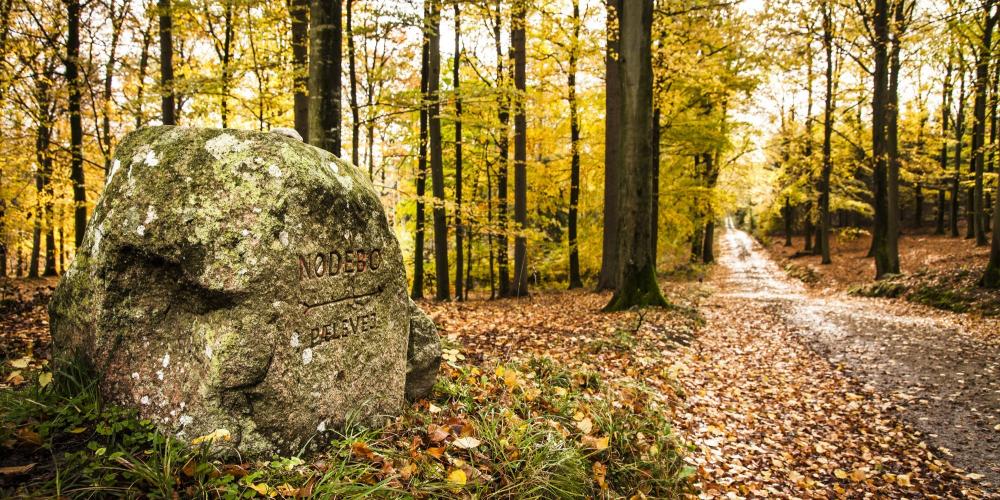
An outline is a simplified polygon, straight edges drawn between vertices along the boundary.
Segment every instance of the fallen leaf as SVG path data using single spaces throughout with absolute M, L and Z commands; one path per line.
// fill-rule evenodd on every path
M 351 444 L 351 450 L 352 454 L 355 458 L 370 461 L 374 461 L 376 457 L 375 455 L 365 442 L 361 441 L 356 441 Z
M 606 436 L 599 438 L 587 435 L 584 435 L 581 440 L 584 445 L 599 451 L 607 449 L 609 445 L 609 437 Z M 655 455 L 656 451 L 651 448 L 651 455 Z
M 26 356 L 26 357 L 19 358 L 11 361 L 9 363 L 13 368 L 18 369 L 23 369 L 27 368 L 32 359 L 32 358 Z
M 0 475 L 17 475 L 24 474 L 32 470 L 36 466 L 36 462 L 24 465 L 18 466 L 14 466 L 0 467 Z
M 467 437 L 463 437 L 456 440 L 451 443 L 455 446 L 462 449 L 471 449 L 476 447 L 480 445 L 481 441 L 473 437 L 469 436 Z
M 231 434 L 227 429 L 219 428 L 208 434 L 194 438 L 191 443 L 194 445 L 198 445 L 202 443 L 213 443 L 216 441 L 231 441 Z
M 42 445 L 42 439 L 40 435 L 36 432 L 26 427 L 22 427 L 16 431 L 16 435 L 21 441 L 38 446 Z
M 53 376 L 51 372 L 44 372 L 39 375 L 38 380 L 39 385 L 42 389 L 47 386 L 51 383 Z
M 14 386 L 16 386 L 24 383 L 24 379 L 19 370 L 12 371 L 6 378 L 5 382 Z
M 449 474 L 447 479 L 449 483 L 461 486 L 467 484 L 467 476 L 465 472 L 461 469 L 456 469 L 452 470 Z
M 588 417 L 586 417 L 576 423 L 576 427 L 585 434 L 589 434 L 593 429 L 593 421 Z

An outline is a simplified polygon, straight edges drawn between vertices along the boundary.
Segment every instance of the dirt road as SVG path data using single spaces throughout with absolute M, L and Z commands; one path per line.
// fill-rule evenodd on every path
M 729 228 L 721 238 L 719 265 L 708 282 L 714 292 L 703 304 L 707 323 L 699 340 L 686 349 L 674 368 L 688 398 L 679 424 L 697 449 L 691 456 L 706 496 L 729 494 L 825 497 L 831 494 L 910 496 L 925 493 L 949 496 L 990 496 L 1000 478 L 998 467 L 1000 396 L 994 374 L 1000 351 L 963 334 L 957 323 L 938 316 L 921 316 L 897 311 L 886 301 L 813 296 L 787 277 L 745 232 Z

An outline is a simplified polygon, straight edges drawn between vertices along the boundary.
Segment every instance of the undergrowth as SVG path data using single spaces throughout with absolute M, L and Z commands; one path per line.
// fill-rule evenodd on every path
M 865 297 L 904 298 L 909 301 L 944 310 L 961 313 L 973 312 L 986 316 L 1000 315 L 1000 301 L 996 300 L 998 296 L 996 292 L 983 289 L 975 283 L 975 277 L 965 268 L 943 272 L 933 272 L 922 270 L 906 275 L 892 275 L 872 283 L 851 287 L 848 293 Z
M 688 491 L 691 469 L 683 466 L 683 451 L 655 394 L 639 386 L 611 386 L 593 372 L 570 372 L 545 358 L 487 369 L 450 363 L 444 365 L 431 400 L 414 404 L 392 421 L 375 429 L 351 423 L 336 431 L 324 453 L 314 457 L 275 456 L 265 460 L 242 460 L 227 447 L 229 433 L 221 429 L 189 445 L 164 434 L 131 411 L 103 403 L 87 371 L 64 363 L 53 379 L 46 374 L 16 391 L 0 391 L 0 497 L 227 497 L 422 497 L 483 498 L 676 497 Z

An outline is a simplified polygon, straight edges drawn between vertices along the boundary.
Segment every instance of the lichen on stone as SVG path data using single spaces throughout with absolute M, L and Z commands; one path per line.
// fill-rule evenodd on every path
M 55 348 L 82 356 L 100 371 L 100 387 L 110 400 L 133 407 L 168 432 L 190 438 L 222 428 L 230 429 L 241 453 L 258 454 L 297 450 L 317 433 L 320 421 L 331 428 L 342 424 L 350 414 L 375 420 L 400 411 L 405 396 L 423 396 L 433 383 L 440 351 L 432 323 L 407 299 L 402 254 L 367 175 L 330 154 L 280 134 L 174 127 L 150 127 L 130 134 L 120 142 L 105 193 L 99 200 L 79 254 L 57 289 L 50 305 Z M 377 270 L 355 260 L 375 248 L 380 254 Z

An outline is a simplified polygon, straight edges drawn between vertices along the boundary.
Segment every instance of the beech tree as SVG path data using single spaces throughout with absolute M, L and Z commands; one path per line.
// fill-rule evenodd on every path
M 428 12 L 429 18 L 425 23 L 428 30 L 428 82 L 427 92 L 429 109 L 428 114 L 429 149 L 433 199 L 432 207 L 434 230 L 435 282 L 435 297 L 439 300 L 446 300 L 450 298 L 448 251 L 448 230 L 444 203 L 445 199 L 444 170 L 442 154 L 441 111 L 439 90 L 440 72 L 440 25 L 441 5 L 439 0 L 428 0 L 429 8 Z
M 621 115 L 622 97 L 620 93 L 620 63 L 619 56 L 620 48 L 618 23 L 622 0 L 606 0 L 607 19 L 606 30 L 605 77 L 605 104 L 604 203 L 602 246 L 602 261 L 598 284 L 598 289 L 615 289 L 617 285 L 619 259 L 617 254 L 616 229 L 619 189 L 618 180 L 620 168 L 618 151 L 621 126 Z
M 176 111 L 174 75 L 173 66 L 173 24 L 171 4 L 171 0 L 158 0 L 160 53 L 160 83 L 161 105 L 161 120 L 164 125 L 176 125 Z
M 341 152 L 341 63 L 342 59 L 341 0 L 310 0 L 309 57 L 309 143 L 328 151 L 339 157 Z
M 619 26 L 622 109 L 621 114 L 622 127 L 619 142 L 622 162 L 619 183 L 617 231 L 618 255 L 620 259 L 616 291 L 604 310 L 611 311 L 625 310 L 635 306 L 667 306 L 666 302 L 658 286 L 653 248 L 650 217 L 652 213 L 652 176 L 650 159 L 653 151 L 651 141 L 653 98 L 652 50 L 651 46 L 653 9 L 653 0 L 623 0 L 619 14 Z
M 289 8 L 291 19 L 291 40 L 293 76 L 293 112 L 295 129 L 304 140 L 309 140 L 308 124 L 309 120 L 309 101 L 307 92 L 309 80 L 308 55 L 309 33 L 309 15 L 310 5 L 309 0 L 289 0 Z
M 454 5 L 454 28 L 455 32 L 453 66 L 453 84 L 455 95 L 455 144 L 454 157 L 455 167 L 455 229 L 456 237 L 455 241 L 456 255 L 455 295 L 457 300 L 465 300 L 465 293 L 462 283 L 468 279 L 463 274 L 464 263 L 463 254 L 463 234 L 466 229 L 463 225 L 462 210 L 463 169 L 462 146 L 463 137 L 462 124 L 461 76 L 460 71 L 462 55 L 461 38 L 461 18 L 460 5 L 457 1 Z M 471 237 L 470 239 L 470 253 L 471 251 Z
M 511 50 L 514 67 L 514 79 L 515 91 L 513 99 L 514 119 L 514 214 L 516 229 L 514 255 L 515 259 L 514 288 L 510 291 L 512 296 L 522 296 L 528 294 L 527 240 L 524 234 L 527 227 L 527 130 L 525 93 L 526 89 L 526 44 L 525 25 L 527 13 L 527 0 L 513 0 L 511 11 Z
M 83 145 L 83 128 L 81 110 L 81 99 L 83 83 L 80 74 L 80 39 L 81 5 L 80 0 L 65 0 L 68 20 L 65 65 L 65 69 L 69 95 L 68 100 L 68 107 L 70 127 L 70 176 L 73 186 L 75 233 L 75 243 L 77 247 L 82 246 L 87 220 L 87 203 L 84 168 Z

